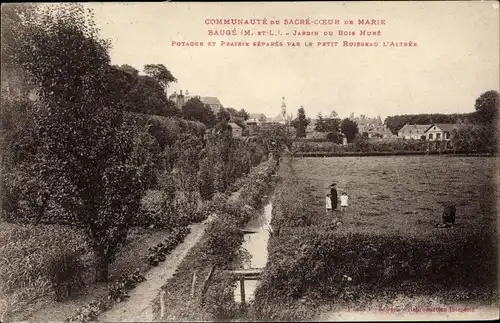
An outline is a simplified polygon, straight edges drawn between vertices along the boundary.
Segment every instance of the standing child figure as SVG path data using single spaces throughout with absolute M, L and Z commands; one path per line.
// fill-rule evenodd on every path
M 348 195 L 344 192 L 343 192 L 340 197 L 341 205 L 341 212 L 345 212 L 347 208 L 348 204 Z
M 332 209 L 332 205 L 331 196 L 332 195 L 328 194 L 326 196 L 326 209 L 327 213 L 331 211 Z

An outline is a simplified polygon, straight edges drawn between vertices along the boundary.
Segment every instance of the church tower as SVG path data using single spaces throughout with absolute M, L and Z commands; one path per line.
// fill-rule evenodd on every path
M 286 105 L 284 99 L 285 101 L 285 97 L 282 97 L 281 113 L 281 115 L 285 121 L 287 117 L 286 112 Z

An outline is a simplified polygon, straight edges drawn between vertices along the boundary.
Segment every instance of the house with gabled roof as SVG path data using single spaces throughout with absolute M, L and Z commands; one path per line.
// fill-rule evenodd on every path
M 216 115 L 221 109 L 223 107 L 220 101 L 217 97 L 200 97 L 200 101 L 204 104 L 210 107 L 213 113 Z
M 247 124 L 260 125 L 262 124 L 260 123 L 267 121 L 267 117 L 262 113 L 251 113 L 250 112 L 249 117 L 246 121 Z
M 227 124 L 229 125 L 227 126 L 231 127 L 233 137 L 241 137 L 242 135 L 242 130 L 243 130 L 238 124 L 231 122 Z
M 210 107 L 213 113 L 216 115 L 223 107 L 220 101 L 217 97 L 201 97 L 197 95 L 189 95 L 187 89 L 184 96 L 181 89 L 179 94 L 178 95 L 176 91 L 168 97 L 175 102 L 178 109 L 181 109 L 182 107 L 189 99 L 197 97 L 202 103 Z
M 426 140 L 431 141 L 447 141 L 451 140 L 451 133 L 452 129 L 457 125 L 453 124 L 440 124 L 436 123 L 429 126 L 425 133 Z
M 417 139 L 417 140 L 426 138 L 425 137 L 425 133 L 431 126 L 430 124 L 424 125 L 417 125 L 405 124 L 398 132 L 398 137 L 405 139 Z

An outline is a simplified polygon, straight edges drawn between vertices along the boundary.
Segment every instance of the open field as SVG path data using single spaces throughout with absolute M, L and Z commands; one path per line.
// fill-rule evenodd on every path
M 272 234 L 268 244 L 269 257 L 261 283 L 256 292 L 254 314 L 256 318 L 272 320 L 299 320 L 308 319 L 334 304 L 333 312 L 345 311 L 350 308 L 368 308 L 372 306 L 393 306 L 400 303 L 405 307 L 420 306 L 416 299 L 433 299 L 434 303 L 449 306 L 488 306 L 497 301 L 497 213 L 494 206 L 499 192 L 495 190 L 496 158 L 427 156 L 383 157 L 295 158 L 282 162 L 279 172 L 281 180 L 273 203 Z M 349 206 L 346 213 L 325 211 L 325 198 L 331 182 L 336 182 L 339 195 L 344 191 L 349 195 Z M 444 203 L 454 203 L 457 209 L 457 222 L 454 228 L 437 228 L 433 226 L 440 221 Z
M 344 191 L 349 195 L 349 206 L 345 214 L 337 213 L 341 218 L 342 224 L 338 230 L 349 232 L 364 232 L 378 235 L 391 234 L 426 237 L 430 235 L 456 234 L 460 235 L 479 230 L 485 225 L 496 225 L 494 185 L 496 158 L 420 156 L 404 157 L 383 157 L 302 158 L 294 160 L 294 168 L 300 180 L 304 180 L 313 199 L 313 223 L 318 224 L 324 223 L 332 215 L 326 215 L 324 201 L 329 184 L 336 182 L 339 195 Z M 436 229 L 433 225 L 439 221 L 443 208 L 442 203 L 454 203 L 457 208 L 457 225 L 451 230 Z

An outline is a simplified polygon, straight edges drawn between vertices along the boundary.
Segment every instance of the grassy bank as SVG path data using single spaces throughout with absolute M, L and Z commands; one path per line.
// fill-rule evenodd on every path
M 277 163 L 273 160 L 268 160 L 253 169 L 244 182 L 237 198 L 229 201 L 226 195 L 215 195 L 211 202 L 213 210 L 218 216 L 209 225 L 200 241 L 189 252 L 178 268 L 173 277 L 166 282 L 162 289 L 165 293 L 165 316 L 160 319 L 160 300 L 158 296 L 154 303 L 155 318 L 164 321 L 177 321 L 214 320 L 229 319 L 237 313 L 237 308 L 234 302 L 234 289 L 231 278 L 224 274 L 222 270 L 234 268 L 245 257 L 240 248 L 243 241 L 243 234 L 240 230 L 256 213 L 264 201 L 264 197 L 272 185 L 272 175 Z M 213 276 L 208 286 L 203 304 L 201 298 L 203 283 L 212 266 L 215 266 Z M 195 271 L 197 278 L 194 287 L 194 297 L 191 297 L 192 281 Z
M 325 159 L 305 158 L 283 163 L 279 174 L 282 179 L 275 194 L 272 226 L 274 232 L 268 244 L 269 257 L 262 281 L 257 290 L 252 314 L 255 319 L 280 320 L 302 320 L 312 318 L 323 303 L 334 303 L 341 309 L 366 306 L 374 303 L 386 305 L 391 304 L 400 296 L 408 297 L 410 304 L 413 297 L 433 295 L 448 303 L 467 302 L 474 304 L 490 304 L 497 298 L 497 246 L 496 217 L 494 203 L 497 193 L 491 179 L 495 170 L 494 160 L 481 158 L 442 158 L 437 157 L 403 157 L 337 158 Z M 334 181 L 338 183 L 339 192 L 346 191 L 349 196 L 350 205 L 346 213 L 327 214 L 323 206 L 327 187 Z M 439 220 L 442 204 L 448 202 L 457 204 L 457 225 L 452 229 L 440 229 L 433 227 Z M 468 176 L 474 172 L 474 178 Z

